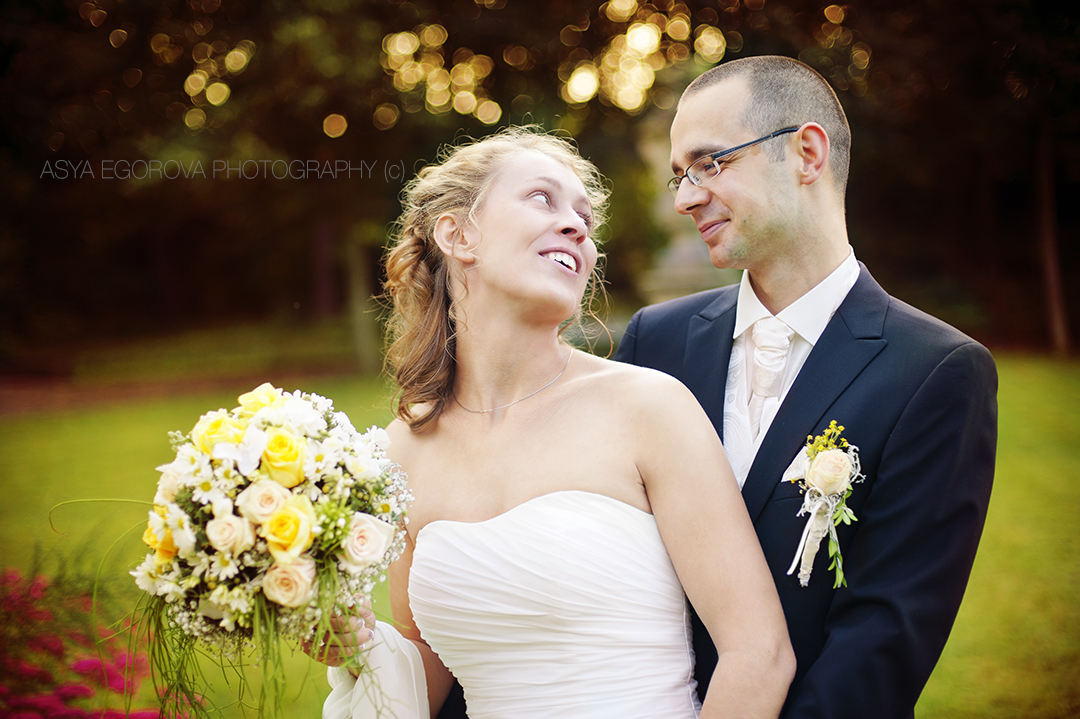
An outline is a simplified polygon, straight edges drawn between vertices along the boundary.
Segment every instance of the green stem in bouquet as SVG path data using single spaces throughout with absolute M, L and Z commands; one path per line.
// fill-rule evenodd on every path
M 153 507 L 153 503 L 142 500 L 125 499 L 117 498 L 86 498 L 82 499 L 68 500 L 53 505 L 49 510 L 48 519 L 51 530 L 64 536 L 70 536 L 56 528 L 53 518 L 53 513 L 59 508 L 68 505 L 86 503 L 127 503 Z

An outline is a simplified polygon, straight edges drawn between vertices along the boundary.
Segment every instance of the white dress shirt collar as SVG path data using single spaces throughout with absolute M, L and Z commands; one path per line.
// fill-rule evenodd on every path
M 811 346 L 815 345 L 834 313 L 858 279 L 860 268 L 850 247 L 848 256 L 832 273 L 786 308 L 776 315 Z M 736 320 L 733 337 L 737 338 L 758 320 L 772 316 L 769 310 L 761 303 L 751 285 L 748 272 L 744 270 L 739 291 Z

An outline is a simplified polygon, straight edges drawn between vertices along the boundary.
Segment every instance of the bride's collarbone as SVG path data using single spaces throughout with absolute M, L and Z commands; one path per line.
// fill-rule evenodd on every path
M 549 442 L 541 438 L 527 438 L 516 444 L 462 444 L 449 451 L 428 454 L 408 470 L 416 498 L 415 509 L 421 522 L 439 519 L 474 522 L 485 520 L 541 495 L 568 490 L 578 490 L 607 495 L 643 509 L 648 506 L 635 464 L 625 456 L 617 456 L 606 447 L 590 448 L 579 443 Z

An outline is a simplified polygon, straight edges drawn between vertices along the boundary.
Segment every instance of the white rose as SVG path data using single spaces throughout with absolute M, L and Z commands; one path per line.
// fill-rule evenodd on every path
M 207 539 L 214 548 L 225 554 L 237 555 L 251 548 L 255 542 L 255 534 L 251 523 L 247 520 L 232 514 L 219 516 L 206 524 Z
M 163 473 L 159 480 L 157 491 L 154 500 L 154 504 L 164 506 L 174 501 L 176 493 L 181 485 L 181 473 L 172 463 L 156 468 Z
M 853 465 L 847 453 L 839 449 L 830 449 L 818 453 L 814 458 L 806 474 L 806 480 L 808 485 L 816 489 L 823 495 L 841 494 L 850 487 Z
M 361 571 L 366 567 L 381 560 L 394 538 L 395 530 L 393 525 L 364 513 L 355 513 L 347 536 L 343 542 L 342 551 L 339 556 L 345 569 L 355 574 Z
M 302 556 L 290 564 L 274 564 L 264 577 L 262 589 L 266 597 L 277 604 L 287 607 L 298 607 L 306 605 L 313 598 L 316 567 L 314 560 Z
M 364 434 L 368 439 L 380 449 L 385 451 L 391 443 L 388 433 L 383 429 L 377 426 L 373 426 Z
M 212 512 L 215 518 L 220 518 L 224 516 L 228 516 L 234 514 L 234 506 L 231 500 L 227 496 L 223 496 L 215 499 L 211 504 Z
M 285 395 L 283 413 L 288 423 L 300 430 L 302 434 L 310 436 L 316 435 L 325 430 L 327 425 L 322 413 L 315 408 L 310 402 L 301 398 L 297 392 L 297 395 Z
M 263 479 L 255 482 L 245 489 L 237 496 L 236 504 L 242 516 L 256 524 L 263 524 L 272 516 L 283 508 L 292 495 L 290 491 L 277 482 L 269 479 Z
M 370 480 L 378 477 L 382 473 L 380 467 L 375 460 L 369 457 L 363 457 L 352 454 L 345 454 L 344 459 L 345 467 L 356 480 L 363 481 Z

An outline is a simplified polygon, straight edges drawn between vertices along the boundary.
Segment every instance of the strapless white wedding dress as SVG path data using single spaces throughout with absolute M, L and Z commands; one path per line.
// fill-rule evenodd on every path
M 695 719 L 699 714 L 688 606 L 653 516 L 605 495 L 582 491 L 561 491 L 539 496 L 487 521 L 469 523 L 441 520 L 428 523 L 417 535 L 409 586 L 410 606 L 421 634 L 463 686 L 470 719 Z M 376 714 L 345 702 L 340 679 L 337 686 L 339 715 L 350 705 L 352 719 L 365 719 Z M 374 683 L 384 688 L 399 681 L 384 674 Z M 410 649 L 395 644 L 393 663 Z M 333 694 L 327 701 L 324 717 L 332 716 Z M 406 673 L 423 676 L 414 664 Z

